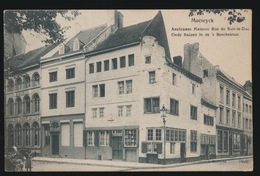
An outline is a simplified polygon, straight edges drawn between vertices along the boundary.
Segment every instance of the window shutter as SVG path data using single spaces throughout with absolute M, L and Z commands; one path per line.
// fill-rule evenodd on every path
M 87 131 L 83 131 L 83 146 L 87 146 Z
M 142 142 L 142 153 L 147 153 L 147 143 L 146 142 Z
M 162 143 L 157 143 L 157 152 L 158 154 L 162 154 Z
M 95 137 L 94 142 L 95 146 L 99 146 L 99 131 L 95 131 L 94 134 Z
M 109 146 L 112 147 L 112 141 L 113 143 L 112 138 L 112 130 L 108 131 L 109 133 Z

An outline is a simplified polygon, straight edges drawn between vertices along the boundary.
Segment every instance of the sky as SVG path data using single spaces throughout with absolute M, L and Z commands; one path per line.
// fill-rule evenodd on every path
M 198 16 L 188 17 L 189 10 L 181 10 L 161 10 L 164 20 L 171 56 L 172 57 L 179 55 L 183 57 L 183 46 L 187 43 L 193 43 L 198 42 L 200 53 L 210 61 L 213 65 L 217 65 L 242 85 L 248 80 L 252 81 L 252 49 L 251 51 L 252 45 L 252 12 L 249 10 L 243 13 L 246 18 L 244 22 L 230 25 L 226 20 L 226 16 L 221 16 L 209 14 L 202 16 Z M 70 29 L 66 33 L 66 37 L 70 37 L 78 31 L 74 27 L 81 25 L 81 29 L 85 29 L 106 23 L 111 19 L 112 10 L 80 10 L 81 15 L 76 18 L 76 20 L 68 22 L 63 19 L 58 17 L 57 20 L 62 26 L 70 26 Z M 118 9 L 124 15 L 124 26 L 127 26 L 152 19 L 158 12 L 158 10 L 122 10 Z M 28 44 L 26 50 L 28 51 L 45 45 L 41 41 L 42 36 L 38 34 L 31 35 L 27 30 L 24 35 Z M 239 36 L 216 36 L 218 33 L 233 33 Z M 191 31 L 182 31 L 172 30 L 172 28 L 191 28 Z M 208 31 L 202 31 L 194 30 L 194 28 L 208 28 Z M 184 36 L 184 33 L 189 34 L 196 35 L 198 36 Z M 201 22 L 196 22 L 192 21 L 192 17 L 195 21 L 201 20 Z M 210 36 L 205 36 L 207 32 Z M 199 36 L 200 32 L 203 36 Z M 226 29 L 224 31 L 220 29 Z

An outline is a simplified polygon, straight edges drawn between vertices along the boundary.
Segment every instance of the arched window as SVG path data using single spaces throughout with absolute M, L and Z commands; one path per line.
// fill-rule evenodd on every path
M 8 115 L 13 115 L 14 113 L 14 102 L 12 98 L 11 97 L 8 101 Z
M 27 74 L 24 78 L 24 88 L 29 88 L 30 86 L 30 78 Z
M 20 97 L 19 96 L 16 100 L 16 114 L 21 114 L 22 112 L 22 101 Z
M 13 134 L 14 130 L 13 126 L 11 123 L 8 127 L 7 131 L 8 133 L 8 140 L 7 138 L 8 142 L 8 147 L 12 147 L 14 143 L 14 132 Z
M 24 142 L 25 146 L 30 146 L 30 125 L 27 123 L 25 123 L 23 128 L 24 130 Z
M 12 79 L 10 79 L 8 80 L 7 91 L 10 92 L 14 90 L 14 83 Z
M 38 73 L 34 73 L 32 80 L 33 82 L 33 86 L 37 86 L 40 85 L 40 77 Z
M 19 76 L 16 80 L 16 90 L 21 90 L 22 88 L 22 81 L 20 77 Z
M 33 145 L 35 146 L 39 146 L 39 124 L 36 122 L 34 122 L 32 126 L 33 136 Z
M 24 98 L 24 112 L 25 114 L 29 114 L 30 112 L 30 98 L 27 94 Z
M 36 95 L 33 95 L 33 111 L 35 112 L 39 112 L 40 110 L 40 99 L 38 94 L 34 94 Z
M 20 123 L 16 124 L 15 129 L 16 144 L 17 146 L 21 146 L 22 144 L 22 129 L 20 124 L 18 124 Z

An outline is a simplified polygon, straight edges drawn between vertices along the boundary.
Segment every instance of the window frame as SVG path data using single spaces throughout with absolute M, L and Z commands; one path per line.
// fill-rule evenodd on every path
M 195 120 L 197 120 L 197 115 L 198 117 L 197 113 L 198 109 L 197 111 L 198 108 L 196 106 L 190 105 L 190 119 Z
M 70 79 L 75 78 L 75 67 L 71 68 L 67 68 L 66 71 L 66 79 Z
M 66 94 L 66 106 L 67 108 L 71 107 L 75 107 L 75 90 L 70 90 L 65 92 Z
M 128 57 L 128 67 L 134 66 L 135 64 L 135 57 L 134 56 L 136 55 L 132 54 L 129 54 Z
M 150 71 L 148 72 L 149 76 L 149 84 L 153 84 L 156 83 L 156 71 Z
M 170 99 L 170 114 L 171 114 L 175 116 L 179 116 L 179 101 L 175 99 L 171 98 Z M 174 107 L 174 108 L 171 107 L 175 106 Z M 175 105 L 172 105 L 173 104 Z
M 57 109 L 58 99 L 57 98 L 58 94 L 56 93 L 50 93 L 49 96 L 49 109 Z
M 49 82 L 55 82 L 59 79 L 57 79 L 58 75 L 57 71 L 52 71 L 54 72 L 49 72 Z
M 147 98 L 144 98 L 144 114 L 153 114 L 160 113 L 160 97 L 151 97 Z M 147 106 L 146 102 L 147 103 L 150 98 L 150 110 L 152 111 L 147 111 Z M 156 101 L 158 102 L 158 107 L 157 106 L 153 106 Z M 159 108 L 157 110 L 153 108 Z
M 119 58 L 120 62 L 120 68 L 125 68 L 126 66 L 126 57 L 124 56 L 122 56 Z

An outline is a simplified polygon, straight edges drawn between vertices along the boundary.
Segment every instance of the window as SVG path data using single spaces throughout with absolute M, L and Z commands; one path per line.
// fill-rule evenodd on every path
M 40 77 L 38 73 L 35 73 L 33 76 L 33 81 L 32 79 L 33 83 L 33 86 L 37 86 L 40 85 Z
M 145 113 L 160 113 L 160 108 L 159 110 L 160 105 L 159 107 L 160 99 L 158 98 L 146 98 L 144 99 Z
M 190 118 L 194 120 L 197 120 L 197 107 L 191 105 L 190 108 L 190 114 L 191 112 L 190 116 L 191 114 Z
M 124 134 L 124 146 L 127 147 L 136 147 L 137 145 L 137 129 L 125 129 Z
M 249 113 L 252 113 L 252 108 L 249 104 Z
M 203 71 L 203 78 L 209 77 L 208 76 L 208 70 L 206 69 L 204 70 Z
M 50 145 L 50 126 L 48 124 L 44 124 L 44 144 L 45 146 Z
M 156 129 L 156 136 L 155 134 L 156 139 L 154 140 L 159 141 L 161 140 L 161 134 L 162 136 L 161 129 Z
M 117 68 L 117 58 L 113 58 L 112 61 L 112 70 L 118 69 Z
M 170 141 L 170 129 L 166 129 L 166 141 Z
M 178 101 L 174 99 L 170 99 L 170 112 L 173 116 L 174 115 L 178 116 L 179 114 L 179 101 Z
M 65 123 L 61 124 L 61 146 L 70 146 L 70 124 L 68 123 Z
M 101 84 L 99 85 L 100 91 L 100 97 L 105 97 L 105 84 Z
M 97 62 L 96 65 L 97 71 L 96 69 L 97 72 L 101 72 L 102 63 L 101 62 Z
M 241 113 L 236 114 L 238 115 L 237 118 L 237 122 L 238 128 L 241 128 Z
M 219 123 L 223 123 L 224 112 L 223 107 L 219 107 L 220 113 L 219 119 Z
M 49 82 L 53 82 L 57 81 L 57 72 L 50 72 L 49 75 Z
M 252 121 L 253 120 L 249 119 L 249 130 L 253 129 L 252 128 Z
M 21 98 L 17 98 L 16 103 L 16 110 L 17 114 L 21 114 L 22 112 L 22 102 Z
M 229 125 L 230 119 L 230 110 L 228 109 L 226 109 L 226 124 Z
M 235 108 L 235 107 L 236 99 L 235 101 L 236 94 L 234 93 L 232 93 L 232 107 Z
M 236 112 L 234 111 L 232 111 L 232 121 L 231 119 L 232 123 L 232 126 L 235 126 L 236 122 Z
M 24 98 L 24 112 L 25 114 L 29 114 L 30 112 L 30 98 L 27 94 Z
M 98 97 L 98 85 L 93 85 L 92 87 L 92 91 L 93 97 Z
M 16 90 L 21 90 L 22 88 L 22 81 L 20 77 L 19 76 L 16 80 Z
M 224 103 L 224 90 L 223 86 L 220 86 L 220 102 L 223 103 Z
M 104 108 L 99 108 L 99 118 L 104 118 Z
M 175 131 L 176 130 L 172 129 L 170 131 L 170 141 L 173 141 L 171 142 L 175 141 Z
M 245 104 L 243 102 L 243 111 L 245 111 Z
M 106 131 L 100 131 L 99 135 L 100 133 L 100 137 L 99 144 L 101 146 L 108 146 L 109 144 L 109 133 Z
M 192 94 L 195 94 L 195 88 L 196 88 L 195 84 L 192 84 Z
M 175 143 L 170 143 L 170 154 L 174 154 L 175 152 Z
M 190 151 L 193 152 L 197 152 L 197 131 L 193 130 L 191 130 L 190 145 Z
M 218 137 L 218 147 L 217 145 L 218 149 L 218 153 L 222 153 L 223 151 L 223 131 L 222 130 L 218 130 L 217 136 L 218 134 L 217 139 Z
M 74 107 L 75 105 L 75 91 L 74 90 L 72 91 L 67 91 L 66 94 L 66 107 Z
M 65 52 L 65 45 L 63 44 L 62 43 L 59 47 L 59 54 L 64 54 Z
M 51 93 L 53 94 L 49 94 L 49 109 L 57 109 L 57 93 Z
M 172 84 L 175 85 L 176 85 L 176 74 L 174 72 L 172 75 Z
M 226 153 L 228 152 L 228 131 L 224 131 L 224 151 L 223 149 L 224 153 Z
M 248 112 L 248 104 L 246 104 L 246 112 Z
M 97 118 L 97 108 L 92 108 L 92 118 Z
M 248 129 L 248 119 L 246 117 L 245 124 L 245 129 Z
M 109 69 L 109 60 L 105 60 L 107 61 L 104 61 L 104 71 L 108 71 Z
M 123 106 L 118 106 L 118 117 L 123 117 Z
M 146 56 L 145 59 L 145 64 L 150 64 L 151 62 L 151 56 Z
M 77 37 L 74 41 L 73 46 L 73 51 L 79 50 L 79 41 Z
M 128 94 L 132 93 L 132 80 L 127 80 L 126 83 L 126 93 Z
M 125 61 L 125 56 L 121 56 L 123 57 L 120 57 L 120 68 L 124 68 L 126 66 Z
M 234 133 L 233 137 L 234 145 L 234 149 L 240 149 L 240 134 L 238 134 Z
M 7 91 L 9 92 L 14 90 L 14 84 L 13 80 L 9 79 L 11 80 L 8 80 Z
M 132 112 L 132 105 L 127 105 L 126 108 L 126 117 L 127 117 L 131 116 Z
M 73 130 L 74 138 L 74 146 L 77 147 L 82 147 L 83 145 L 83 123 L 75 123 L 73 124 L 73 128 L 74 132 Z
M 94 131 L 88 131 L 87 134 L 87 138 L 88 146 L 94 146 L 94 142 L 95 138 Z
M 14 113 L 14 102 L 12 98 L 11 97 L 8 101 L 8 115 L 13 115 Z
M 129 66 L 134 66 L 134 54 L 130 54 L 132 55 L 128 55 L 128 66 L 131 67 Z
M 243 118 L 243 129 L 245 129 L 245 118 Z
M 30 127 L 28 123 L 27 122 L 24 126 L 24 140 L 25 144 L 24 142 L 25 146 L 30 146 Z
M 33 138 L 33 145 L 35 146 L 39 146 L 39 138 L 40 130 L 39 132 L 40 128 L 39 130 L 39 124 L 36 122 L 34 122 L 32 126 Z
M 15 128 L 16 143 L 17 146 L 21 146 L 22 144 L 22 129 L 20 124 L 17 124 Z
M 230 91 L 228 90 L 226 90 L 226 105 L 229 105 L 230 103 Z
M 240 111 L 241 109 L 241 98 L 242 97 L 238 96 L 238 102 L 237 100 L 238 108 Z
M 205 125 L 214 126 L 214 118 L 205 114 L 204 115 L 204 123 Z
M 40 99 L 38 94 L 35 94 L 33 97 L 33 107 L 34 105 L 33 110 L 35 112 L 39 112 L 40 110 Z
M 152 84 L 156 82 L 155 75 L 155 71 L 151 71 L 150 73 L 149 71 L 149 83 Z
M 119 82 L 118 83 L 119 94 L 124 94 L 124 81 L 121 81 Z
M 29 88 L 30 86 L 30 77 L 28 75 L 24 77 L 24 88 Z
M 89 71 L 90 75 L 92 73 L 94 73 L 94 63 L 90 63 L 92 64 L 89 64 Z
M 147 133 L 148 137 L 147 140 L 149 141 L 153 141 L 153 129 L 148 129 L 148 135 Z
M 69 68 L 71 69 L 66 69 L 66 79 L 76 78 L 75 77 L 75 68 Z

